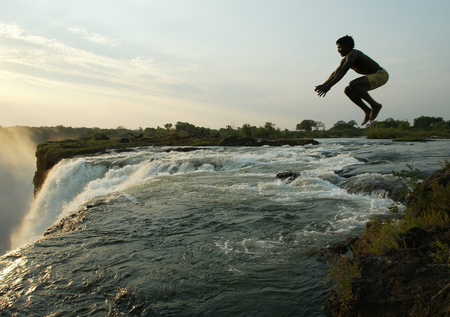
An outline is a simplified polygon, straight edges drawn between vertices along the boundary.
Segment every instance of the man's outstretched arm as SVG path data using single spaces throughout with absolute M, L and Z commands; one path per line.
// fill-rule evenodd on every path
M 318 93 L 319 97 L 325 96 L 326 94 L 331 88 L 333 86 L 342 79 L 353 64 L 356 58 L 356 52 L 352 51 L 345 57 L 347 58 L 342 59 L 341 63 L 337 69 L 324 84 L 316 86 L 315 91 Z
M 325 96 L 326 93 L 329 89 L 325 92 L 322 92 L 323 89 L 325 85 L 326 85 L 331 81 L 332 81 L 343 65 L 345 60 L 346 59 L 343 59 L 338 67 L 323 84 L 319 85 L 318 84 L 315 88 L 315 90 L 319 95 L 320 96 Z

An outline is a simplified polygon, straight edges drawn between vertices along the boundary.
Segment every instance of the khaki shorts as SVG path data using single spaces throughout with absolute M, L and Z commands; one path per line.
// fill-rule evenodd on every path
M 373 74 L 365 75 L 366 79 L 367 77 L 370 83 L 370 87 L 369 90 L 372 90 L 377 88 L 383 85 L 388 81 L 389 77 L 389 75 L 386 70 L 385 70 L 381 68 L 380 70 Z

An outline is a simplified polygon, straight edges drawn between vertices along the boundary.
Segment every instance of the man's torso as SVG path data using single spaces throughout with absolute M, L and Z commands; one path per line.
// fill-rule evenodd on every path
M 351 68 L 352 69 L 356 72 L 363 75 L 372 74 L 376 72 L 381 68 L 379 64 L 373 60 L 371 58 L 360 51 L 353 49 L 351 53 L 344 58 L 346 59 L 350 54 L 354 54 L 357 56 L 356 57 Z

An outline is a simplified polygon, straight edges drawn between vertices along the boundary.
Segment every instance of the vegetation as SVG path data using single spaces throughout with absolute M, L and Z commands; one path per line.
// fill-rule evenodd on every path
M 428 256 L 429 255 L 432 259 L 432 263 L 431 264 L 432 266 L 436 266 L 442 268 L 444 271 L 449 272 L 450 270 L 450 251 L 449 246 L 447 243 L 443 243 L 438 239 L 436 239 L 436 240 L 433 244 L 434 251 L 429 252 Z
M 353 247 L 353 256 L 356 257 L 364 253 L 374 253 L 379 256 L 391 249 L 404 249 L 408 248 L 403 238 L 404 234 L 413 227 L 426 229 L 433 225 L 445 226 L 450 224 L 450 185 L 445 186 L 435 183 L 428 189 L 421 185 L 421 178 L 416 175 L 421 171 L 414 169 L 410 164 L 407 168 L 397 173 L 393 171 L 393 175 L 400 179 L 403 185 L 402 189 L 397 192 L 395 199 L 403 201 L 408 198 L 408 206 L 404 214 L 375 220 L 368 223 L 366 232 Z M 342 257 L 329 268 L 329 276 L 336 284 L 336 293 L 344 303 L 348 303 L 352 295 L 351 280 L 358 275 L 359 271 L 354 258 Z M 449 245 L 436 239 L 427 255 L 430 267 L 436 267 L 446 272 L 450 272 L 450 252 Z M 446 160 L 441 166 L 444 171 L 450 170 L 450 162 Z M 390 209 L 394 214 L 398 212 L 398 203 L 394 203 Z
M 416 176 L 418 170 L 407 164 L 408 169 L 397 173 L 393 172 L 394 176 L 398 177 L 403 183 L 403 189 L 397 193 L 397 199 L 403 199 L 406 197 L 413 197 L 409 201 L 408 207 L 405 213 L 398 217 L 392 218 L 378 219 L 369 224 L 368 228 L 356 250 L 357 254 L 370 252 L 379 255 L 392 248 L 400 249 L 405 248 L 402 235 L 410 229 L 414 227 L 425 229 L 432 225 L 437 225 L 444 226 L 450 223 L 450 186 L 433 185 L 432 190 L 426 190 L 420 183 L 421 179 Z M 398 211 L 398 203 L 394 203 L 390 210 L 394 212 Z M 449 169 L 450 165 L 448 161 L 444 162 L 443 169 Z
M 440 117 L 430 117 L 422 116 L 415 119 L 412 127 L 408 121 L 395 120 L 391 117 L 383 121 L 378 121 L 367 127 L 362 128 L 353 120 L 346 122 L 342 120 L 337 121 L 328 131 L 322 122 L 310 119 L 306 119 L 297 124 L 294 130 L 282 130 L 271 122 L 267 122 L 262 126 L 257 127 L 246 123 L 239 127 L 229 125 L 224 128 L 216 129 L 201 127 L 186 122 L 166 123 L 163 127 L 130 129 L 120 126 L 114 129 L 88 128 L 76 128 L 60 126 L 52 127 L 9 127 L 8 130 L 22 130 L 37 144 L 53 140 L 70 139 L 90 139 L 97 140 L 107 137 L 111 139 L 130 138 L 141 134 L 145 138 L 161 138 L 175 133 L 180 137 L 194 136 L 199 137 L 215 137 L 219 138 L 230 137 L 245 137 L 278 139 L 313 138 L 356 137 L 361 137 L 365 136 L 370 139 L 392 139 L 396 141 L 424 141 L 430 138 L 450 138 L 450 121 L 445 121 Z M 0 126 L 0 132 L 5 129 Z
M 414 124 L 412 128 L 408 121 L 401 121 L 390 118 L 380 122 L 374 122 L 367 130 L 365 134 L 368 139 L 393 139 L 397 141 L 424 141 L 430 138 L 450 138 L 450 121 L 445 121 L 440 117 L 431 117 L 421 116 L 421 117 L 414 119 Z
M 338 295 L 344 303 L 348 303 L 352 296 L 351 283 L 352 279 L 359 274 L 359 269 L 355 261 L 352 261 L 351 259 L 343 257 L 338 259 L 334 265 L 329 267 L 329 276 L 336 284 L 336 291 Z

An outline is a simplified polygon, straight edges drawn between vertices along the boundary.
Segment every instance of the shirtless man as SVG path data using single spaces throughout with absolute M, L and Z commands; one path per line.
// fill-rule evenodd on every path
M 341 80 L 350 68 L 359 74 L 366 75 L 351 81 L 344 91 L 347 96 L 358 106 L 364 111 L 365 115 L 364 121 L 361 125 L 365 124 L 369 121 L 373 121 L 377 117 L 382 105 L 374 100 L 367 92 L 383 85 L 388 81 L 389 75 L 380 65 L 362 52 L 358 50 L 354 49 L 354 39 L 348 35 L 337 40 L 337 45 L 338 51 L 343 58 L 338 68 L 334 71 L 326 82 L 315 87 L 315 90 L 321 98 L 321 96 L 325 97 L 326 93 L 337 83 Z M 370 109 L 364 102 L 365 100 L 371 107 Z

